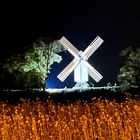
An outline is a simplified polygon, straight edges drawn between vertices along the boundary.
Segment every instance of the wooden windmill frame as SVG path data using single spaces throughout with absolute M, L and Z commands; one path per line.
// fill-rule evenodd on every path
M 74 70 L 74 81 L 77 83 L 75 87 L 81 88 L 85 88 L 89 87 L 88 83 L 87 83 L 89 79 L 88 80 L 88 75 L 89 75 L 97 82 L 99 82 L 103 77 L 95 68 L 88 63 L 88 60 L 91 55 L 96 51 L 103 42 L 103 41 L 98 35 L 84 51 L 80 51 L 73 45 L 64 37 L 63 37 L 59 40 L 60 44 L 64 46 L 74 57 L 74 58 L 66 67 L 57 77 L 63 82 Z

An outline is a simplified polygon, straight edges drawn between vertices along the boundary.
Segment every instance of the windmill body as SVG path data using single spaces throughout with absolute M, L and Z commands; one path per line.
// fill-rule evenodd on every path
M 97 82 L 98 82 L 102 79 L 102 75 L 98 72 L 87 62 L 88 58 L 92 55 L 103 42 L 103 41 L 98 35 L 93 41 L 85 50 L 86 51 L 80 51 L 76 48 L 64 37 L 63 36 L 60 40 L 60 44 L 64 46 L 74 57 L 74 58 L 62 72 L 57 76 L 62 82 L 74 71 L 74 81 L 77 83 L 75 87 L 81 88 L 85 88 L 88 87 L 88 83 L 87 85 L 88 79 L 88 75 L 89 75 Z
M 81 59 L 81 63 L 80 61 L 79 63 L 75 69 L 74 70 L 74 81 L 77 82 L 88 82 L 88 70 L 87 65 L 86 67 L 84 63 Z

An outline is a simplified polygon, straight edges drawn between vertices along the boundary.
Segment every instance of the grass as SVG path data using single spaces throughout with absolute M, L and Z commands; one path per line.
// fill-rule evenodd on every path
M 15 104 L 11 104 L 4 102 L 0 102 L 0 140 L 140 140 L 140 100 L 136 100 L 131 98 L 127 98 L 122 102 L 117 102 L 114 100 L 103 99 L 94 97 L 90 102 L 86 101 L 82 101 L 78 100 L 76 101 L 63 104 L 64 103 L 55 103 L 49 98 L 43 101 L 38 98 L 33 101 L 29 99 L 21 99 L 20 103 Z

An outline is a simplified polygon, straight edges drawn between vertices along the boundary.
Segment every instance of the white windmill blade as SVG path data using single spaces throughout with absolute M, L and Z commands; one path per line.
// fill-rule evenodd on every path
M 63 36 L 59 41 L 61 45 L 65 47 L 74 57 L 78 58 L 79 52 L 79 50 L 72 45 L 67 39 Z
M 103 76 L 92 67 L 87 61 L 83 61 L 84 63 L 88 68 L 88 72 L 91 77 L 97 82 L 99 82 L 102 78 Z
M 56 77 L 62 81 L 64 81 L 72 72 L 79 63 L 80 62 L 76 59 L 73 59 L 66 67 L 66 68 Z
M 103 41 L 98 35 L 85 50 L 84 52 L 83 52 L 86 57 L 87 60 L 98 48 L 103 42 Z

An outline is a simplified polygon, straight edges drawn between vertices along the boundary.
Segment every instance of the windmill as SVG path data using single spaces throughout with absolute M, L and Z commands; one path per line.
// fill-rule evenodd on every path
M 85 88 L 89 87 L 88 83 L 88 75 L 89 75 L 97 82 L 98 82 L 102 79 L 102 75 L 96 70 L 95 69 L 95 68 L 91 66 L 88 62 L 89 57 L 94 53 L 103 42 L 103 41 L 98 35 L 84 51 L 80 51 L 75 47 L 63 36 L 59 41 L 61 45 L 65 47 L 74 57 L 74 58 L 66 67 L 57 77 L 63 82 L 72 72 L 73 70 L 74 72 L 74 80 L 76 83 L 75 88 Z

